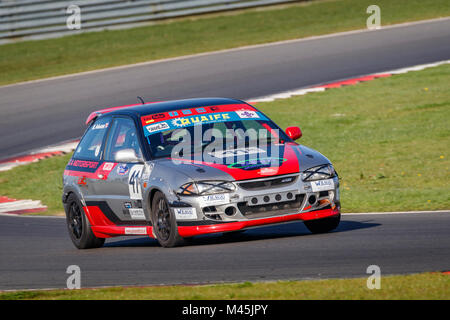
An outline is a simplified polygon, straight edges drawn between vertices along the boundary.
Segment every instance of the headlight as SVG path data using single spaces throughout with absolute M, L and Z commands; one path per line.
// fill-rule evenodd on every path
M 198 182 L 193 182 L 187 183 L 181 186 L 177 194 L 184 195 L 204 195 L 220 193 L 226 193 L 231 192 L 235 190 L 235 186 L 233 183 L 226 181 L 202 181 Z
M 331 164 L 327 164 L 325 165 L 318 166 L 305 170 L 302 174 L 302 180 L 305 181 L 311 181 L 325 179 L 331 178 L 335 176 L 336 176 L 336 172 Z

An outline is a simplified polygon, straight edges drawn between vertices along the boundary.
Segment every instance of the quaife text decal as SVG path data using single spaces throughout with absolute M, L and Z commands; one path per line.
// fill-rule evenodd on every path
M 146 125 L 145 126 L 145 132 L 144 130 L 146 136 L 160 132 L 168 130 L 183 128 L 196 125 L 203 124 L 213 123 L 234 121 L 257 120 L 267 120 L 267 118 L 258 112 L 254 111 L 231 111 L 229 112 L 220 112 L 198 115 L 186 116 L 182 117 L 178 117 L 161 121 L 153 121 Z

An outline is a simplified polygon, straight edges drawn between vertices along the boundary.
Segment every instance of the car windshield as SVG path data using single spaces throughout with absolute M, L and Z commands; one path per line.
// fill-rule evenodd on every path
M 193 157 L 206 151 L 213 152 L 215 156 L 224 157 L 238 150 L 254 150 L 274 144 L 279 145 L 290 139 L 268 118 L 254 110 L 209 113 L 180 117 L 169 118 L 160 116 L 162 120 L 158 121 L 150 116 L 142 117 L 143 127 L 153 158 L 169 157 L 174 158 L 187 157 L 186 150 L 191 153 Z

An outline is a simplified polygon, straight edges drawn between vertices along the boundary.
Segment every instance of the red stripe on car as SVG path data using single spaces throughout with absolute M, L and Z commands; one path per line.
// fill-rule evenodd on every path
M 329 217 L 336 216 L 340 213 L 338 209 L 325 209 L 315 211 L 282 216 L 259 219 L 240 221 L 220 224 L 191 226 L 179 226 L 178 230 L 180 237 L 188 237 L 203 234 L 234 231 L 256 226 L 280 223 L 298 220 L 301 221 L 305 221 Z

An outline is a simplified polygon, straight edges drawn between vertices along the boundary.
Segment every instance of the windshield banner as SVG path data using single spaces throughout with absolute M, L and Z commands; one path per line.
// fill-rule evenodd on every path
M 250 110 L 235 110 L 237 111 L 223 112 L 209 113 L 190 116 L 180 117 L 148 124 L 144 128 L 145 135 L 147 136 L 164 131 L 176 129 L 197 125 L 224 122 L 251 120 L 261 120 L 266 121 L 269 119 L 259 112 Z

